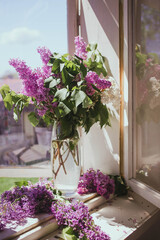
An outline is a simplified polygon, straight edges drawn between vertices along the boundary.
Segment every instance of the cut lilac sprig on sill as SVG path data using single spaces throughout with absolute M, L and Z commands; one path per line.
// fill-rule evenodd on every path
M 95 192 L 104 197 L 107 199 L 109 198 L 110 194 L 113 194 L 115 189 L 115 187 L 114 180 L 109 177 L 108 175 L 104 174 L 99 170 L 96 171 L 91 168 L 85 173 L 84 173 L 82 177 L 80 177 L 79 183 L 77 191 L 79 194 L 94 193 L 96 193 Z

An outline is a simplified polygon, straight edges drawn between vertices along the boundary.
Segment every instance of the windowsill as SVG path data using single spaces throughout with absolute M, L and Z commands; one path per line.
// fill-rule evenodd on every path
M 85 202 L 88 206 L 95 222 L 97 225 L 101 226 L 103 231 L 110 235 L 111 240 L 120 240 L 125 239 L 132 240 L 132 239 L 136 240 L 143 233 L 148 230 L 153 223 L 152 219 L 159 213 L 158 217 L 160 217 L 159 210 L 153 205 L 136 194 L 131 192 L 130 197 L 125 196 L 121 197 L 115 197 L 114 199 L 107 201 L 102 197 L 96 196 L 95 194 L 91 194 L 88 196 L 81 197 L 81 200 Z M 0 233 L 0 239 L 22 239 L 26 240 L 33 239 L 31 240 L 38 239 L 45 240 L 45 239 L 49 240 L 54 239 L 53 237 L 59 236 L 58 226 L 52 216 L 45 214 L 40 215 L 33 219 L 28 219 L 26 226 L 18 226 L 17 229 L 11 230 L 6 230 Z
M 50 166 L 45 168 L 43 167 L 35 167 L 31 166 L 19 167 L 2 167 L 1 165 L 0 170 L 0 177 L 18 177 L 43 177 L 52 177 L 52 171 Z

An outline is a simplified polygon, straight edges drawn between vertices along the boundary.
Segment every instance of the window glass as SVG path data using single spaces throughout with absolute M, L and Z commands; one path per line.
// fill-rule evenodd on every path
M 10 58 L 19 58 L 24 60 L 27 64 L 33 68 L 41 67 L 42 65 L 40 57 L 36 48 L 46 46 L 53 52 L 65 53 L 68 52 L 67 47 L 67 23 L 66 0 L 56 1 L 58 0 L 13 0 L 0 0 L 0 62 L 0 87 L 4 84 L 8 84 L 13 91 L 20 92 L 22 83 L 14 69 L 10 66 L 8 62 Z M 20 166 L 45 167 L 50 167 L 50 149 L 51 129 L 47 129 L 41 121 L 40 128 L 36 129 L 29 123 L 27 115 L 33 109 L 32 105 L 25 109 L 19 121 L 15 122 L 13 119 L 13 112 L 5 109 L 1 96 L 0 97 L 0 165 L 4 167 L 22 165 Z
M 136 7 L 136 21 L 135 28 L 136 28 L 135 35 L 136 33 L 135 39 L 136 43 L 135 48 L 135 59 L 136 64 L 135 68 L 136 72 L 134 87 L 135 95 L 134 93 L 135 119 L 135 138 L 136 152 L 135 156 L 136 162 L 136 178 L 157 190 L 160 191 L 160 2 L 157 0 L 151 0 L 153 1 L 146 0 L 140 1 L 138 0 Z

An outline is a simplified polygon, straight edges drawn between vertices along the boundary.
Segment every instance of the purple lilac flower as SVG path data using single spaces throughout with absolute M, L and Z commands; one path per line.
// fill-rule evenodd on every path
M 99 195 L 103 196 L 107 199 L 109 198 L 110 194 L 113 194 L 114 192 L 115 187 L 114 180 L 109 178 L 109 176 L 104 174 L 99 170 L 96 171 L 92 169 L 89 169 L 80 179 L 77 192 L 80 194 L 97 192 Z
M 98 78 L 96 82 L 96 87 L 101 90 L 108 88 L 112 87 L 111 86 L 111 82 L 105 79 Z
M 74 41 L 75 45 L 75 53 L 76 55 L 84 60 L 88 59 L 87 58 L 87 53 L 86 49 L 87 45 L 83 40 L 83 38 L 79 36 L 78 36 L 74 38 L 76 39 Z
M 46 111 L 46 109 L 37 109 L 38 115 L 41 117 L 45 115 Z
M 48 78 L 50 75 L 50 73 L 47 74 L 43 72 L 44 71 L 38 68 L 36 69 L 35 70 L 35 71 L 38 77 L 36 81 L 37 83 L 38 88 L 37 89 L 36 99 L 38 103 L 42 101 L 46 101 L 47 98 L 49 94 L 49 89 L 45 88 L 44 85 L 44 79 Z
M 22 186 L 21 188 L 17 187 L 16 187 L 11 190 L 5 192 L 1 195 L 0 202 L 0 218 L 1 222 L 0 229 L 2 230 L 5 226 L 8 223 L 12 223 L 10 222 L 14 221 L 15 225 L 21 223 L 25 222 L 25 219 L 34 215 L 38 213 L 46 212 L 45 213 L 51 212 L 51 205 L 54 197 L 52 191 L 48 190 L 44 184 L 38 183 L 37 184 L 28 186 Z
M 39 47 L 38 46 L 37 51 L 40 55 L 42 61 L 44 65 L 45 66 L 42 66 L 43 79 L 45 79 L 49 77 L 50 76 L 52 67 L 51 66 L 47 66 L 48 63 L 52 54 L 50 50 L 48 48 L 44 47 Z M 44 80 L 43 83 L 44 85 Z
M 50 50 L 48 48 L 44 47 L 39 47 L 38 46 L 37 51 L 40 55 L 42 62 L 46 65 L 47 65 L 49 61 L 52 54 Z
M 87 94 L 91 96 L 92 95 L 95 93 L 95 89 L 91 86 L 94 85 L 100 90 L 103 90 L 107 88 L 110 88 L 111 86 L 111 82 L 105 79 L 101 79 L 98 75 L 97 73 L 90 71 L 89 71 L 86 76 L 85 78 L 87 85 L 87 91 L 86 89 Z
M 23 82 L 23 88 L 22 90 L 23 94 L 28 95 L 26 96 L 34 97 L 37 101 L 38 102 L 43 101 L 47 98 L 49 90 L 44 87 L 44 80 L 50 76 L 51 72 L 51 67 L 46 65 L 49 61 L 51 55 L 51 51 L 48 49 L 44 47 L 39 47 L 37 50 L 41 57 L 42 61 L 44 65 L 41 69 L 39 68 L 35 68 L 37 69 L 33 70 L 29 67 L 26 64 L 23 60 L 15 59 L 11 59 L 9 62 L 10 65 L 14 67 L 19 74 L 20 78 Z
M 85 237 L 89 240 L 97 239 L 98 240 L 108 240 L 111 238 L 103 232 L 101 231 L 100 227 L 94 225 L 93 219 L 91 215 L 90 216 L 88 208 L 83 202 L 79 202 L 74 200 L 72 202 L 68 202 L 68 204 L 62 201 L 53 202 L 52 207 L 52 212 L 54 215 L 59 225 L 62 225 L 72 227 L 74 232 L 79 236 L 79 239 L 83 239 Z
M 38 86 L 36 80 L 37 82 L 38 76 L 39 75 L 35 72 L 29 67 L 28 67 L 24 61 L 17 59 L 11 59 L 9 62 L 10 65 L 14 67 L 19 74 L 19 75 L 23 82 L 23 91 L 27 96 L 36 97 L 37 90 Z
M 34 97 L 37 101 L 37 105 L 39 108 L 38 112 L 39 116 L 43 116 L 46 112 L 48 109 L 45 105 L 44 103 L 42 108 L 41 102 L 45 102 L 52 108 L 56 107 L 56 103 L 53 104 L 51 100 L 49 103 L 49 97 L 50 99 L 49 93 L 49 89 L 44 87 L 44 80 L 50 76 L 51 72 L 51 67 L 46 65 L 48 63 L 51 53 L 47 48 L 43 47 L 44 48 L 38 48 L 38 52 L 40 53 L 42 61 L 43 61 L 44 65 L 41 69 L 39 68 L 35 68 L 37 69 L 33 70 L 29 67 L 28 67 L 24 61 L 17 59 L 12 59 L 9 61 L 10 65 L 14 67 L 19 74 L 23 84 L 23 88 L 21 92 L 25 95 L 30 97 Z

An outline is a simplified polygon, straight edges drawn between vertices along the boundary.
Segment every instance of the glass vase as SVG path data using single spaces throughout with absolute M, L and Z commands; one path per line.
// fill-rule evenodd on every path
M 75 138 L 69 138 L 62 140 L 57 138 L 57 134 L 55 134 L 55 128 L 53 131 L 52 137 L 51 156 L 52 170 L 55 188 L 56 188 L 62 192 L 65 196 L 69 196 L 75 193 L 77 189 L 80 176 L 81 166 L 81 150 L 80 139 Z

